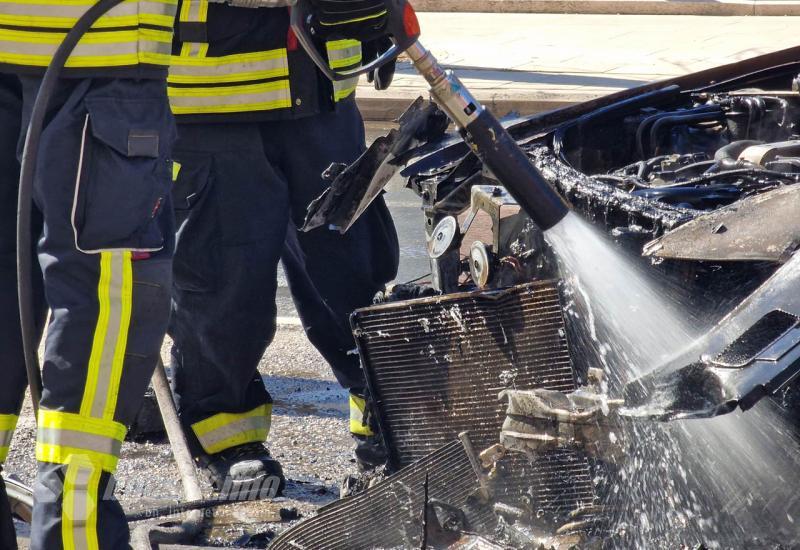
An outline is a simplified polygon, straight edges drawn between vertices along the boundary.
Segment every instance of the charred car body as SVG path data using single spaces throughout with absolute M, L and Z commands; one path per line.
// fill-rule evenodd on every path
M 397 292 L 385 303 L 356 312 L 353 325 L 372 395 L 372 408 L 390 450 L 389 472 L 398 472 L 361 494 L 340 501 L 277 539 L 274 548 L 405 547 L 492 548 L 586 545 L 621 547 L 647 543 L 646 539 L 627 537 L 613 506 L 621 482 L 607 435 L 628 421 L 615 416 L 620 403 L 593 392 L 605 387 L 583 327 L 568 316 L 556 259 L 536 227 L 459 136 L 445 133 L 441 112 L 417 102 L 389 137 L 379 139 L 355 165 L 337 170 L 331 191 L 317 202 L 309 216 L 309 225 L 333 224 L 345 229 L 398 169 L 421 199 L 432 274 L 428 289 L 410 288 L 415 298 Z M 576 106 L 504 123 L 544 176 L 578 211 L 649 269 L 658 271 L 700 325 L 711 325 L 750 295 L 788 266 L 799 262 L 794 253 L 800 241 L 800 60 L 800 47 L 628 91 Z M 722 342 L 716 355 L 665 377 L 690 395 L 670 412 L 672 417 L 691 416 L 695 386 L 714 386 L 702 399 L 720 401 L 705 417 L 752 404 L 768 393 L 796 428 L 798 422 L 797 373 L 798 298 L 761 310 L 751 328 Z M 735 532 L 727 539 L 715 528 L 708 532 L 688 529 L 652 544 L 700 543 L 714 531 L 722 548 L 741 540 Z M 638 387 L 665 386 L 657 376 L 624 393 L 635 402 Z M 733 369 L 756 374 L 727 376 Z M 783 286 L 799 290 L 790 276 Z M 364 534 L 363 524 L 381 525 Z

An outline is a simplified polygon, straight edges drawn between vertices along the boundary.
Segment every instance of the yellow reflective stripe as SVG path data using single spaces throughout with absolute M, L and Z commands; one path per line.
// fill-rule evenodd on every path
M 184 0 L 180 11 L 179 18 L 179 22 L 202 23 L 207 22 L 208 14 L 208 0 Z M 204 58 L 207 54 L 209 45 L 207 43 L 189 42 L 184 42 L 182 46 L 180 55 L 183 57 L 191 57 Z
M 79 44 L 67 63 L 67 67 L 73 68 L 86 67 L 125 66 L 143 63 L 165 65 L 169 63 L 171 48 L 171 33 L 163 31 L 148 30 L 139 31 L 114 31 L 113 36 L 92 36 L 91 40 Z M 19 65 L 47 67 L 63 36 L 55 35 L 56 41 L 49 36 L 45 39 L 36 40 L 36 33 L 0 30 L 0 62 Z
M 338 69 L 356 66 L 361 64 L 363 58 L 361 44 L 359 41 L 351 39 L 344 39 L 326 42 L 326 46 L 330 67 L 333 69 Z M 356 90 L 358 83 L 358 76 L 347 80 L 333 82 L 334 100 L 338 102 L 348 97 Z
M 268 51 L 238 54 L 216 57 L 194 57 L 172 56 L 168 81 L 171 84 L 212 84 L 249 81 L 286 76 L 289 74 L 287 52 L 285 48 Z
M 113 421 L 99 419 L 58 411 L 40 409 L 38 419 L 36 457 L 38 461 L 59 464 L 68 464 L 76 457 L 80 457 L 95 464 L 103 470 L 113 473 L 116 469 L 119 451 L 127 430 L 123 424 Z
M 2 414 L 0 417 L 0 463 L 4 462 L 7 457 L 15 428 L 18 421 L 18 416 L 11 414 Z
M 173 114 L 216 113 L 245 112 L 260 110 L 267 110 L 291 107 L 291 97 L 288 79 L 263 83 L 233 86 L 199 87 L 182 87 L 168 86 L 168 93 Z
M 36 450 L 36 461 L 57 464 L 64 464 L 73 457 L 78 456 L 84 457 L 105 471 L 112 473 L 117 470 L 118 456 L 115 456 L 79 448 L 49 444 L 37 443 Z
M 339 21 L 335 23 L 320 23 L 324 26 L 336 26 L 365 21 L 373 19 L 379 18 L 387 14 L 386 10 L 379 13 L 358 18 L 355 18 L 343 21 Z
M 80 41 L 74 53 L 67 62 L 68 68 L 107 67 L 116 67 L 137 65 L 141 63 L 167 65 L 171 51 L 172 37 L 172 28 L 178 0 L 131 0 L 117 7 L 97 22 L 92 33 L 87 33 Z M 12 2 L 0 0 L 0 27 L 7 27 L 0 31 L 0 63 L 38 67 L 46 67 L 66 33 L 93 2 Z M 60 30 L 57 32 L 45 32 L 30 30 L 37 27 Z M 142 25 L 156 26 L 162 29 L 147 28 Z M 123 27 L 137 27 L 132 29 L 115 30 Z
M 63 546 L 64 550 L 99 550 L 97 532 L 97 509 L 99 502 L 99 486 L 101 470 L 89 460 L 74 455 L 67 466 L 64 483 L 62 510 L 62 524 L 61 529 Z
M 125 426 L 119 422 L 88 417 L 73 413 L 43 409 L 40 408 L 38 416 L 38 426 L 44 428 L 70 430 L 100 436 L 121 442 L 124 440 L 127 430 Z
M 99 309 L 88 367 L 86 384 L 80 410 L 80 416 L 113 420 L 124 361 L 131 315 L 133 282 L 132 271 L 132 255 L 130 251 L 104 251 L 100 253 L 100 274 L 98 286 L 98 297 Z
M 366 400 L 356 395 L 350 394 L 349 402 L 350 406 L 350 431 L 352 434 L 364 436 L 371 436 L 375 434 L 365 422 Z
M 81 41 L 76 49 L 79 54 L 82 50 L 86 50 L 85 46 L 92 45 L 131 44 L 136 45 L 143 39 L 154 42 L 171 44 L 172 38 L 172 32 L 150 29 L 133 30 L 121 30 L 88 34 Z M 45 49 L 49 45 L 59 46 L 65 37 L 60 33 L 41 33 L 29 31 L 1 29 L 0 34 L 0 41 L 6 41 L 16 44 L 27 44 L 38 45 Z
M 173 182 L 177 180 L 182 166 L 179 162 L 176 161 L 172 161 L 172 178 Z
M 217 453 L 229 448 L 246 443 L 266 441 L 271 423 L 272 404 L 264 404 L 250 411 L 243 413 L 220 413 L 191 425 L 191 427 L 206 452 L 212 454 Z
M 100 274 L 98 288 L 98 301 L 99 305 L 98 320 L 96 326 L 88 365 L 87 378 L 85 385 L 80 412 L 81 416 L 90 416 L 95 401 L 101 363 L 107 332 L 110 309 L 110 302 L 109 291 L 111 279 L 112 263 L 112 254 L 104 251 L 100 256 Z
M 113 420 L 116 408 L 127 346 L 132 307 L 133 280 L 132 267 L 132 252 L 123 250 L 119 259 L 121 260 L 122 282 L 120 299 L 121 303 L 119 330 L 115 347 L 103 418 L 107 420 Z
M 28 27 L 41 27 L 51 29 L 71 29 L 80 17 L 96 2 L 95 0 L 74 2 L 66 1 L 39 1 L 27 0 L 23 2 L 18 1 L 0 0 L 0 24 Z M 173 23 L 177 6 L 177 0 L 129 0 L 115 7 L 101 18 L 93 25 L 93 29 L 134 26 L 141 24 L 149 24 L 171 28 Z
M 18 421 L 18 415 L 10 414 L 0 414 L 0 431 L 9 431 L 13 432 L 15 428 Z

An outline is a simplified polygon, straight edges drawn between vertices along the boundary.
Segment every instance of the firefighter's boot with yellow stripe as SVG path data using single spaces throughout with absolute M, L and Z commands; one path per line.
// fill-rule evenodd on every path
M 282 494 L 285 487 L 285 479 L 280 463 L 272 457 L 263 443 L 253 442 L 232 447 L 211 455 L 203 453 L 196 460 L 206 478 L 223 498 L 234 500 L 261 500 L 270 499 Z
M 195 460 L 201 471 L 212 486 L 223 498 L 238 500 L 260 500 L 273 498 L 283 492 L 285 481 L 281 465 L 270 454 L 264 443 L 267 438 L 271 421 L 272 403 L 266 403 L 241 413 L 219 413 L 191 424 L 189 441 Z
M 360 471 L 367 472 L 384 465 L 388 457 L 385 446 L 373 414 L 369 410 L 367 400 L 362 392 L 351 390 L 349 398 L 350 408 L 350 431 L 355 441 L 354 455 Z

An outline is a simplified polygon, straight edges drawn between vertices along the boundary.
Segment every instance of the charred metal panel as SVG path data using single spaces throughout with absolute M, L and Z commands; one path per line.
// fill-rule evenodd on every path
M 270 546 L 270 550 L 324 550 L 389 548 L 421 548 L 424 525 L 429 525 L 426 540 L 429 548 L 446 547 L 454 543 L 456 548 L 498 548 L 488 543 L 471 545 L 458 533 L 434 528 L 443 520 L 434 521 L 433 516 L 450 512 L 459 519 L 453 519 L 464 531 L 493 530 L 494 518 L 490 508 L 470 505 L 471 497 L 479 488 L 478 481 L 462 444 L 455 440 L 414 464 L 358 495 L 337 501 L 321 509 L 317 515 L 280 535 Z M 428 521 L 424 523 L 426 491 Z
M 543 388 L 567 392 L 576 389 L 575 374 L 571 363 L 557 282 L 544 280 L 500 290 L 463 293 L 379 305 L 357 311 L 352 320 L 380 426 L 388 443 L 393 467 L 402 467 L 412 463 L 468 430 L 473 444 L 478 451 L 497 443 L 505 415 L 503 403 L 497 397 L 502 390 Z M 557 516 L 593 502 L 594 496 L 587 458 L 573 451 L 547 452 L 532 463 L 523 457 L 506 459 L 500 476 L 493 480 L 493 490 L 497 500 L 542 511 L 549 516 Z
M 741 261 L 762 261 L 785 262 L 800 244 L 800 185 L 795 184 L 778 188 L 759 195 L 746 198 L 732 205 L 704 214 L 649 243 L 645 249 L 645 254 L 663 258 L 696 260 Z

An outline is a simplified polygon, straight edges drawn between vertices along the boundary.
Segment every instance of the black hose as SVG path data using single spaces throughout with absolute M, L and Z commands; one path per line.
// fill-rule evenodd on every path
M 672 111 L 664 111 L 656 113 L 645 118 L 641 121 L 637 129 L 635 138 L 639 155 L 642 160 L 646 160 L 648 156 L 649 146 L 645 145 L 644 137 L 653 123 L 662 118 L 677 115 L 687 115 L 711 112 L 721 112 L 721 108 L 717 105 L 703 105 L 695 108 Z
M 188 501 L 157 507 L 145 509 L 127 513 L 125 517 L 128 523 L 150 520 L 155 518 L 173 515 L 189 511 L 209 509 L 226 505 L 239 504 L 261 498 L 257 490 L 252 495 L 248 495 L 241 497 L 226 499 L 220 498 L 214 498 L 192 501 Z M 280 508 L 278 512 L 282 521 L 297 519 L 298 515 L 297 511 L 292 508 Z
M 43 77 L 33 108 L 22 155 L 18 196 L 17 221 L 17 262 L 18 294 L 21 332 L 26 368 L 34 410 L 37 414 L 42 390 L 42 381 L 38 358 L 38 344 L 35 325 L 32 284 L 33 266 L 31 217 L 33 186 L 42 131 L 49 104 L 57 85 L 62 70 L 78 42 L 97 20 L 124 0 L 99 0 L 96 4 L 92 5 L 68 32 L 56 51 Z
M 667 126 L 686 125 L 701 122 L 708 122 L 717 121 L 724 115 L 720 108 L 719 110 L 692 114 L 667 116 L 660 118 L 654 122 L 650 130 L 650 141 L 649 145 L 652 150 L 653 154 L 659 154 L 659 135 L 663 127 Z

